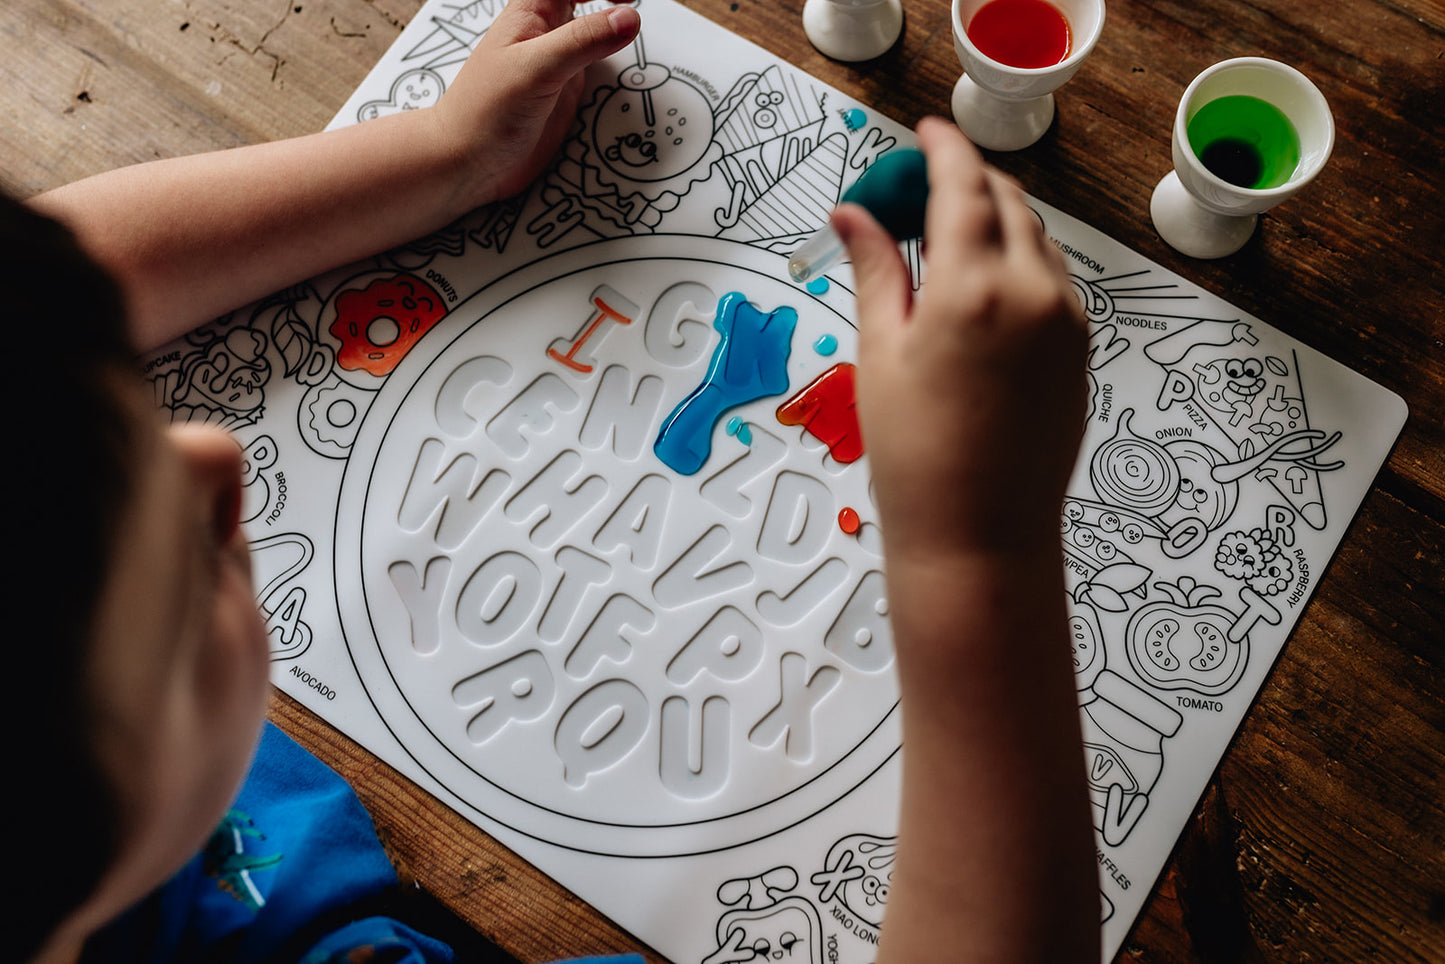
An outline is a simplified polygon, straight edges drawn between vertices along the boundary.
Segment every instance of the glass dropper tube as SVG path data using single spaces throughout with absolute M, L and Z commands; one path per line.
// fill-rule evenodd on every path
M 915 148 L 902 148 L 888 152 L 875 161 L 841 197 L 840 203 L 856 203 L 864 206 L 895 239 L 901 242 L 922 236 L 928 189 L 926 166 L 923 154 Z M 829 223 L 788 257 L 788 271 L 795 283 L 805 283 L 817 277 L 839 262 L 847 252 L 839 237 Z
M 821 275 L 840 261 L 844 255 L 846 250 L 840 238 L 831 225 L 827 225 L 795 251 L 790 257 L 788 263 L 789 274 L 794 282 L 804 284 Z

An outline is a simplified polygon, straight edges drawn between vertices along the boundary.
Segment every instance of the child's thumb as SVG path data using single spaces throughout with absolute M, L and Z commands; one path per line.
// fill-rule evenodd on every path
M 860 324 L 865 332 L 877 320 L 899 321 L 906 315 L 911 299 L 911 284 L 908 269 L 901 256 L 897 242 L 866 209 L 856 204 L 840 204 L 832 214 L 831 224 L 848 251 L 856 282 L 856 301 Z
M 536 52 L 533 62 L 538 72 L 533 81 L 542 86 L 559 88 L 574 76 L 595 62 L 613 54 L 635 39 L 640 29 L 640 16 L 634 7 L 622 5 L 574 19 L 529 42 Z

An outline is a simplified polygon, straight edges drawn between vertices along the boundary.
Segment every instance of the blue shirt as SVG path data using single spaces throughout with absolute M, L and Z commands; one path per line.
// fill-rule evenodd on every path
M 398 879 L 377 838 L 370 817 L 345 781 L 270 723 L 266 723 L 254 762 L 236 801 L 204 848 L 167 883 L 89 941 L 83 959 L 86 964 L 260 964 L 283 960 L 307 964 L 449 964 L 456 959 L 451 948 L 391 918 L 347 911 L 396 887 Z M 632 955 L 608 961 L 642 963 Z

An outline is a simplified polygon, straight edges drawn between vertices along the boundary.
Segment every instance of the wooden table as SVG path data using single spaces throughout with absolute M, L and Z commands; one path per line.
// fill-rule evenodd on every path
M 1445 464 L 1445 177 L 1445 9 L 1438 0 L 1114 0 L 1101 43 L 1058 98 L 1058 120 L 1040 144 L 993 160 L 1034 194 L 1401 394 L 1411 406 L 1410 422 L 1211 784 L 1121 956 L 1146 961 L 1445 961 Z M 305 133 L 323 127 L 421 4 L 419 0 L 7 0 L 0 8 L 0 186 L 22 197 L 121 164 Z M 1170 167 L 1169 131 L 1180 93 L 1196 73 L 1215 61 L 1246 54 L 1292 62 L 1316 82 L 1332 106 L 1339 133 L 1326 170 L 1294 200 L 1267 214 L 1244 251 L 1217 263 L 1178 256 L 1154 235 L 1147 213 L 1151 188 Z M 278 695 L 272 716 L 357 785 L 404 874 L 523 962 L 637 946 L 630 937 L 306 711 Z M 904 123 L 945 111 L 958 69 L 944 0 L 905 0 L 906 34 L 890 53 L 862 67 L 831 62 L 812 49 L 801 31 L 801 0 L 686 0 L 705 15 Z

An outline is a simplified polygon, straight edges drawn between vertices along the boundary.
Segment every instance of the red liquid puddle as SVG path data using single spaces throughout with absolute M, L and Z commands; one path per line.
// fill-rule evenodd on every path
M 858 532 L 861 526 L 861 521 L 857 511 L 850 507 L 845 507 L 838 513 L 838 523 L 841 529 L 845 534 L 854 535 Z
M 863 453 L 863 444 L 857 421 L 854 381 L 855 365 L 844 362 L 833 366 L 776 410 L 777 419 L 784 425 L 800 426 L 826 444 L 835 460 L 844 464 L 856 461 Z
M 976 12 L 966 27 L 968 37 L 979 51 L 994 61 L 1016 68 L 1033 69 L 1048 67 L 1060 63 L 1068 56 L 1071 46 L 1071 33 L 1068 21 L 1060 9 L 1045 0 L 990 0 Z

